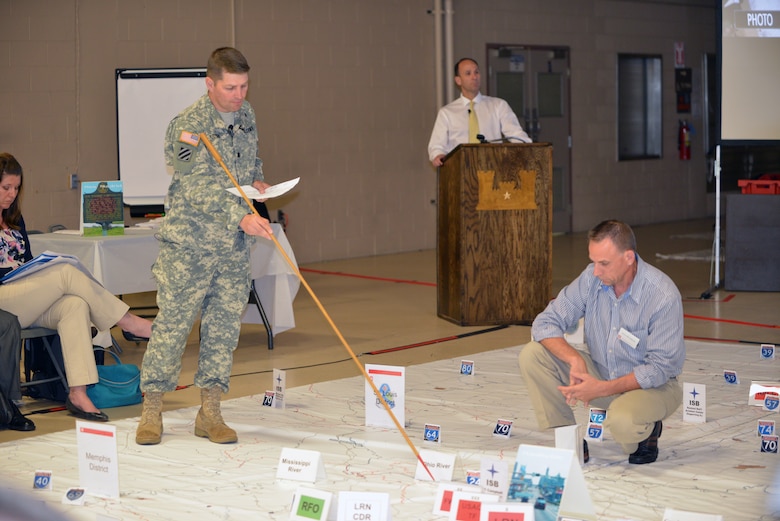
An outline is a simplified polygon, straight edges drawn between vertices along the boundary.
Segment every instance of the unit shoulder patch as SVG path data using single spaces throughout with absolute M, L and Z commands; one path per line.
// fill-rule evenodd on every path
M 174 150 L 173 165 L 175 170 L 187 173 L 191 171 L 194 166 L 194 161 L 200 141 L 200 135 L 184 130 L 180 134 L 179 139 L 173 145 Z

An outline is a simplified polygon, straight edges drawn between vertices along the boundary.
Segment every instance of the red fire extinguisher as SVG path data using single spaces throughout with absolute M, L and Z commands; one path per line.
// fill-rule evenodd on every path
M 679 120 L 678 139 L 679 160 L 691 160 L 691 129 L 687 121 L 688 120 Z

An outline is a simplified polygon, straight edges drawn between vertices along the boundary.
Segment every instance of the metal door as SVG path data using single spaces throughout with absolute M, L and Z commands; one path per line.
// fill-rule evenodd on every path
M 487 75 L 487 94 L 505 99 L 515 112 L 524 128 L 534 142 L 544 142 L 553 144 L 553 232 L 566 233 L 571 231 L 571 157 L 569 51 L 568 47 L 542 47 L 534 46 L 487 44 L 487 71 L 483 71 L 483 76 Z

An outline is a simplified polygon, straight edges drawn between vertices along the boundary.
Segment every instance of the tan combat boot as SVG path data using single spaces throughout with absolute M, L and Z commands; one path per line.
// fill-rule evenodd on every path
M 144 397 L 142 415 L 136 433 L 136 443 L 140 445 L 152 445 L 160 443 L 163 429 L 162 416 L 162 399 L 163 393 L 159 392 L 145 392 Z
M 196 419 L 194 432 L 196 436 L 203 437 L 207 437 L 211 442 L 223 444 L 237 442 L 237 436 L 236 432 L 225 424 L 221 414 L 220 408 L 222 391 L 218 386 L 206 389 L 201 389 L 201 394 L 202 406 L 197 415 Z

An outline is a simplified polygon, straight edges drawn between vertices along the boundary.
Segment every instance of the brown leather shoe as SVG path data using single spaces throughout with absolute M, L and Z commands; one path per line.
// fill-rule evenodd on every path
M 657 420 L 649 437 L 640 443 L 636 451 L 629 455 L 629 464 L 648 464 L 656 461 L 658 456 L 658 439 L 661 435 L 662 429 L 662 422 Z

